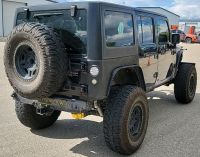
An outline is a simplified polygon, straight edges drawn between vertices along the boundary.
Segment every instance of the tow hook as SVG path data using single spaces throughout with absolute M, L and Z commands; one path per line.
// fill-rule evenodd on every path
M 36 108 L 36 113 L 40 115 L 42 115 L 49 116 L 53 114 L 54 110 L 54 108 L 53 107 L 49 105 L 39 104 L 35 103 L 34 105 Z

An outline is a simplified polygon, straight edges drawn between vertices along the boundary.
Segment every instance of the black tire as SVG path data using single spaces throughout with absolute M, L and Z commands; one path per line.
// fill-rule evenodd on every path
M 4 56 L 4 60 L 5 70 L 10 83 L 14 90 L 18 93 L 23 97 L 30 99 L 34 99 L 48 97 L 55 93 L 61 87 L 64 82 L 66 78 L 68 67 L 67 52 L 65 51 L 65 47 L 59 36 L 50 28 L 42 24 L 36 23 L 27 23 L 16 26 L 9 35 L 5 47 Z
M 103 128 L 104 136 L 106 143 L 110 149 L 121 154 L 129 155 L 134 153 L 138 149 L 142 143 L 146 133 L 148 123 L 149 113 L 149 108 L 147 99 L 146 94 L 142 89 L 131 85 L 126 85 L 120 87 L 111 93 L 108 100 L 104 114 L 103 124 Z M 132 121 L 132 127 L 130 126 Z M 137 110 L 137 115 L 136 113 Z
M 190 38 L 186 38 L 185 42 L 187 43 L 191 43 L 192 41 L 192 39 Z
M 195 95 L 197 82 L 197 74 L 195 66 L 193 64 L 189 64 L 185 63 L 187 64 L 181 64 L 179 65 L 177 74 L 175 78 L 174 85 L 174 91 L 175 97 L 178 102 L 186 104 L 191 102 L 193 99 Z
M 19 120 L 24 126 L 29 127 L 33 129 L 42 129 L 51 126 L 58 118 L 61 112 L 61 111 L 54 110 L 54 111 L 50 116 L 46 116 L 40 115 L 36 113 L 36 108 L 32 105 L 22 103 L 19 101 L 15 101 L 15 109 L 17 116 Z

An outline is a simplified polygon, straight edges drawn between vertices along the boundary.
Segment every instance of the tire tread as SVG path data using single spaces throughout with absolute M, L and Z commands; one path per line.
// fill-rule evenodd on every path
M 178 70 L 177 74 L 175 78 L 174 87 L 174 92 L 176 100 L 181 103 L 186 103 L 184 104 L 190 103 L 193 99 L 194 98 L 190 99 L 188 96 L 188 92 L 187 88 L 189 85 L 189 79 L 192 72 L 193 71 L 194 71 L 195 77 L 195 84 L 196 84 L 196 80 L 197 78 L 196 73 L 196 69 L 194 65 L 190 64 L 180 64 Z M 195 86 L 195 92 L 196 90 L 196 85 Z
M 139 147 L 140 145 L 136 148 L 133 149 L 129 147 L 129 148 L 123 144 L 121 132 L 121 124 L 126 122 L 122 122 L 121 118 L 123 115 L 125 109 L 124 107 L 130 97 L 133 91 L 136 91 L 137 95 L 144 95 L 146 98 L 146 95 L 144 91 L 140 88 L 130 85 L 126 85 L 120 87 L 114 91 L 113 91 L 109 97 L 108 103 L 107 103 L 104 115 L 103 124 L 103 130 L 105 141 L 108 147 L 112 150 L 121 154 L 129 155 L 136 151 Z
M 7 39 L 7 41 L 5 45 L 4 58 L 4 63 L 6 74 L 11 85 L 17 93 L 26 98 L 33 99 L 48 97 L 55 93 L 63 84 L 67 76 L 68 66 L 68 60 L 67 53 L 65 49 L 65 46 L 58 34 L 53 31 L 53 29 L 48 27 L 48 26 L 38 23 L 25 23 L 19 25 L 15 27 L 9 35 Z M 40 48 L 42 52 L 42 56 L 38 56 L 44 58 L 44 71 L 44 75 L 40 81 L 40 86 L 36 87 L 38 88 L 27 92 L 20 90 L 16 87 L 16 82 L 14 81 L 10 66 L 8 62 L 8 58 L 9 58 L 8 54 L 7 49 L 13 36 L 14 36 L 18 33 L 22 33 L 20 32 L 25 32 L 29 34 L 36 39 L 36 41 L 39 45 Z
M 42 129 L 51 126 L 58 118 L 61 112 L 62 111 L 57 111 L 55 110 L 52 115 L 48 116 L 43 116 L 36 114 L 36 108 L 32 105 L 22 103 L 19 101 L 15 101 L 15 110 L 18 118 L 23 125 L 29 127 L 33 129 Z

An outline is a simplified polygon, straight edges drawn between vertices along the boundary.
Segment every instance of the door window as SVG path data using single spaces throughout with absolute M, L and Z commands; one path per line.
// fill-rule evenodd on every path
M 139 44 L 152 43 L 154 42 L 153 29 L 153 23 L 152 18 L 148 17 L 138 16 L 137 23 L 138 34 Z
M 137 21 L 137 25 L 138 35 L 139 45 L 143 43 L 143 39 L 142 26 L 141 17 L 140 16 L 136 17 L 138 18 Z
M 158 19 L 157 22 L 157 27 L 159 39 L 159 42 L 165 42 L 169 41 L 169 37 L 170 39 L 169 34 L 169 30 L 168 26 L 167 21 Z

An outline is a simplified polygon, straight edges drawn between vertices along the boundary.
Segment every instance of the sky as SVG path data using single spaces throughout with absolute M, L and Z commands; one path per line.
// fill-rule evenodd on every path
M 108 0 L 105 2 L 109 2 L 119 4 L 125 5 L 135 7 L 161 7 L 166 9 L 180 16 L 181 19 L 200 19 L 200 0 L 128 0 L 130 1 L 122 0 L 116 0 L 108 1 Z M 66 2 L 70 2 L 81 1 L 79 0 L 56 0 L 56 1 L 61 3 Z M 104 0 L 91 0 L 94 1 L 106 1 Z M 81 0 L 84 1 L 92 1 L 90 0 Z

